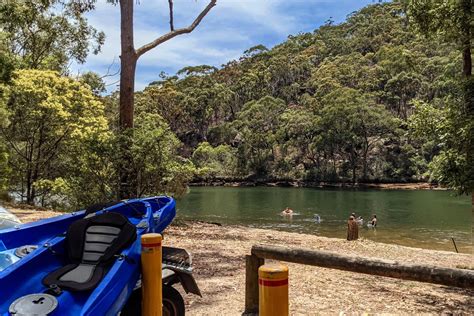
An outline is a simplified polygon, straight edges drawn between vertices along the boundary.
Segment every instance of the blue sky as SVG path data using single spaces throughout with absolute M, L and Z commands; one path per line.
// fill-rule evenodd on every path
M 142 56 L 138 62 L 136 78 L 136 90 L 141 90 L 157 78 L 161 71 L 173 74 L 184 66 L 207 64 L 218 67 L 230 60 L 238 58 L 246 49 L 261 43 L 269 48 L 284 41 L 288 35 L 303 32 L 310 32 L 317 28 L 330 18 L 337 22 L 342 22 L 348 14 L 376 1 L 372 0 L 218 0 L 216 5 L 193 33 L 174 38 Z M 100 54 L 90 56 L 85 64 L 72 66 L 73 72 L 78 73 L 91 70 L 102 75 L 106 74 L 109 67 L 111 75 L 118 71 L 120 50 L 120 7 L 109 4 L 104 0 L 99 0 L 95 11 L 88 14 L 89 23 L 106 34 L 106 41 Z M 168 0 L 138 0 L 135 5 L 135 44 L 136 48 L 169 31 Z M 207 0 L 174 0 L 175 28 L 188 26 L 207 4 Z M 117 89 L 117 82 L 119 75 L 105 77 L 109 92 Z

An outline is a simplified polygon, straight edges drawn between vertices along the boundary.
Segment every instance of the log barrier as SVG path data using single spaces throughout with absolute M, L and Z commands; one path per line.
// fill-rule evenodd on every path
M 380 259 L 343 255 L 325 251 L 320 251 L 269 245 L 254 245 L 251 249 L 251 255 L 246 256 L 246 279 L 245 308 L 244 315 L 258 314 L 259 304 L 258 268 L 265 263 L 265 259 L 269 259 L 302 264 L 348 271 L 414 281 L 438 284 L 469 289 L 474 289 L 474 270 L 446 268 L 426 265 L 403 263 L 391 260 Z

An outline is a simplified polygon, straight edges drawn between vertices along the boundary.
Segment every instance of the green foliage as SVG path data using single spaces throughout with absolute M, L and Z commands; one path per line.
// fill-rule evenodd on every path
M 28 203 L 34 203 L 37 198 L 44 196 L 47 192 L 34 187 L 36 182 L 42 180 L 49 180 L 54 182 L 57 177 L 61 177 L 67 161 L 71 160 L 74 165 L 76 156 L 69 156 L 81 151 L 72 149 L 81 147 L 83 143 L 91 139 L 102 140 L 106 137 L 107 129 L 107 122 L 103 114 L 103 105 L 95 98 L 87 87 L 78 82 L 66 77 L 60 77 L 56 72 L 50 71 L 28 70 L 20 70 L 14 72 L 7 103 L 10 124 L 1 128 L 3 139 L 7 144 L 11 156 L 12 176 L 11 182 Z
M 8 178 L 11 170 L 8 165 L 8 153 L 7 148 L 3 139 L 0 134 L 0 193 L 1 193 L 7 190 Z M 0 128 L 5 128 L 8 126 L 9 122 L 8 118 L 9 114 L 6 107 L 7 91 L 7 87 L 1 84 L 0 85 Z
M 6 83 L 10 80 L 11 74 L 14 69 L 15 65 L 15 58 L 10 53 L 8 47 L 6 38 L 8 33 L 6 33 L 0 30 L 0 84 Z
M 95 95 L 98 96 L 106 91 L 106 88 L 105 83 L 101 77 L 96 73 L 91 71 L 83 73 L 80 77 L 80 82 L 87 84 Z
M 205 179 L 211 179 L 218 176 L 231 177 L 236 174 L 237 168 L 236 149 L 228 145 L 221 145 L 214 147 L 207 142 L 203 142 L 198 145 L 192 155 L 192 161 L 198 170 L 198 174 Z
M 170 194 L 181 195 L 185 193 L 187 184 L 192 178 L 195 172 L 194 165 L 188 160 L 182 158 L 176 153 L 180 146 L 180 142 L 172 132 L 167 124 L 162 117 L 157 114 L 140 113 L 137 117 L 136 124 L 133 133 L 132 158 L 134 169 L 134 173 L 137 177 L 137 196 L 152 195 L 159 193 L 166 193 Z
M 462 64 L 462 56 L 444 39 L 419 37 L 410 23 L 411 16 L 407 16 L 410 6 L 405 2 L 392 2 L 371 5 L 351 14 L 346 22 L 336 25 L 330 21 L 312 33 L 299 34 L 270 49 L 260 45 L 248 48 L 238 60 L 231 61 L 219 69 L 206 65 L 186 67 L 174 76 L 164 76 L 137 96 L 137 108 L 161 115 L 184 144 L 183 153 L 186 157 L 198 153 L 205 156 L 193 160 L 200 168 L 208 164 L 212 177 L 223 177 L 227 176 L 211 153 L 221 145 L 236 153 L 236 176 L 269 179 L 293 179 L 313 181 L 438 181 L 429 165 L 443 149 L 441 135 L 450 139 L 448 130 L 439 123 L 450 118 L 447 108 L 459 95 L 459 74 Z
M 449 42 L 456 42 L 461 48 L 464 44 L 463 42 L 466 29 L 468 28 L 467 32 L 471 34 L 471 38 L 474 37 L 474 23 L 472 23 L 472 17 L 474 14 L 474 8 L 470 0 L 409 0 L 409 16 L 415 23 L 419 31 L 431 36 L 435 35 L 439 35 Z
M 239 154 L 244 155 L 247 161 L 243 167 L 248 170 L 254 172 L 259 175 L 267 174 L 271 164 L 274 160 L 275 156 L 275 148 L 280 117 L 285 109 L 285 104 L 283 100 L 274 98 L 270 96 L 265 96 L 257 101 L 253 101 L 246 103 L 234 122 L 235 128 L 239 131 L 237 135 L 240 143 L 239 150 Z
M 383 145 L 383 142 L 393 136 L 398 122 L 390 114 L 383 106 L 377 104 L 367 95 L 362 94 L 357 90 L 349 88 L 342 88 L 333 91 L 324 97 L 323 101 L 324 107 L 321 112 L 322 145 L 327 151 L 333 155 L 333 159 L 337 159 L 334 155 L 340 155 L 343 161 L 346 161 L 352 172 L 352 182 L 355 183 L 357 179 L 357 169 L 359 164 L 362 163 L 362 179 L 368 179 L 371 156 L 376 147 Z
M 455 45 L 462 54 L 462 79 L 460 78 L 461 71 L 457 71 L 458 75 L 448 81 L 449 93 L 441 100 L 432 100 L 431 104 L 433 108 L 428 111 L 429 105 L 418 109 L 418 122 L 412 125 L 412 129 L 419 134 L 426 134 L 426 127 L 421 124 L 419 118 L 428 115 L 435 118 L 428 123 L 435 129 L 433 135 L 438 138 L 438 146 L 439 151 L 430 164 L 432 178 L 457 190 L 461 193 L 471 194 L 474 189 L 474 140 L 474 80 L 472 76 L 472 41 L 474 37 L 474 8 L 472 0 L 428 1 L 413 0 L 409 1 L 409 17 L 420 32 L 431 38 L 439 38 L 444 41 Z M 443 109 L 432 109 L 440 103 L 444 103 Z M 442 114 L 436 119 L 437 114 Z
M 53 69 L 67 73 L 66 64 L 71 60 L 84 61 L 91 48 L 94 53 L 102 43 L 104 36 L 88 26 L 82 14 L 93 8 L 94 1 L 10 0 L 0 5 L 0 187 L 19 192 L 28 202 L 77 207 L 115 198 L 119 187 L 117 170 L 126 166 L 136 177 L 137 196 L 165 193 L 181 195 L 191 179 L 242 178 L 345 182 L 374 181 L 435 181 L 468 193 L 473 181 L 472 147 L 473 143 L 472 79 L 460 80 L 461 73 L 466 74 L 466 54 L 460 54 L 458 48 L 465 52 L 472 35 L 472 23 L 467 27 L 466 1 L 408 1 L 373 4 L 349 15 L 345 22 L 335 25 L 331 20 L 313 32 L 289 36 L 286 41 L 270 49 L 262 45 L 251 46 L 241 57 L 222 66 L 196 65 L 185 67 L 172 76 L 162 73 L 156 81 L 135 96 L 136 126 L 127 133 L 118 133 L 118 94 L 101 97 L 105 87 L 100 77 L 92 72 L 85 73 L 76 81 L 52 71 L 14 70 L 25 68 Z M 419 31 L 434 37 L 417 36 Z M 121 154 L 125 149 L 130 153 L 126 158 Z M 39 30 L 29 36 L 28 29 Z
M 409 124 L 411 135 L 417 140 L 424 143 L 425 150 L 429 146 L 427 163 L 431 171 L 431 178 L 450 187 L 455 188 L 461 193 L 469 193 L 473 185 L 473 168 L 470 159 L 472 159 L 469 153 L 473 153 L 470 148 L 474 123 L 470 116 L 463 113 L 460 109 L 463 105 L 463 99 L 447 99 L 445 104 L 441 107 L 421 102 L 415 102 L 415 113 L 410 117 Z
M 0 48 L 0 64 L 10 63 L 14 61 L 15 67 L 24 68 L 35 68 L 60 70 L 65 71 L 68 61 L 73 60 L 83 63 L 89 52 L 98 53 L 104 41 L 104 34 L 89 26 L 85 18 L 82 14 L 90 9 L 86 4 L 75 1 L 43 0 L 5 0 L 0 3 L 0 46 L 6 48 L 6 55 Z
M 414 106 L 414 113 L 409 117 L 408 124 L 412 136 L 424 141 L 433 141 L 440 142 L 444 127 L 446 123 L 446 118 L 447 114 L 445 108 L 437 108 L 422 101 L 416 100 L 413 102 Z

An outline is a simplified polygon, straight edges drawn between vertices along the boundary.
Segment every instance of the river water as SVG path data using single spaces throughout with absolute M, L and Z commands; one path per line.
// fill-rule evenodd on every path
M 259 187 L 240 188 L 226 187 L 191 187 L 190 192 L 177 202 L 178 214 L 180 218 L 249 226 L 254 227 L 306 233 L 329 237 L 346 238 L 346 221 L 352 211 L 366 220 L 359 230 L 359 236 L 376 241 L 423 248 L 454 251 L 453 237 L 460 252 L 472 252 L 471 236 L 472 216 L 470 197 L 460 197 L 449 191 L 407 190 L 359 190 Z M 378 221 L 376 229 L 367 228 L 366 222 L 376 213 Z M 290 218 L 281 217 L 280 212 L 286 207 L 290 207 L 296 214 Z M 322 220 L 319 224 L 314 221 L 314 214 L 319 214 Z

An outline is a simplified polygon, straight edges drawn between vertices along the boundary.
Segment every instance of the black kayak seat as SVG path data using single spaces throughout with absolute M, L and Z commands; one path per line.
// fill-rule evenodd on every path
M 100 282 L 107 272 L 109 267 L 115 260 L 120 252 L 130 246 L 137 238 L 135 226 L 131 224 L 127 218 L 121 214 L 112 212 L 107 212 L 93 217 L 81 219 L 71 224 L 66 233 L 66 248 L 69 264 L 51 272 L 43 280 L 43 285 L 50 287 L 54 284 L 62 289 L 73 291 L 86 291 L 95 288 Z

